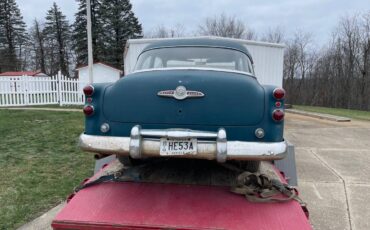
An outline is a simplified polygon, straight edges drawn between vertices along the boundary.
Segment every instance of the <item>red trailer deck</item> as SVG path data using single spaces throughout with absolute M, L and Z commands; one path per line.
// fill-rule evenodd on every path
M 178 184 L 170 183 L 163 178 L 157 182 L 109 182 L 96 185 L 83 189 L 75 195 L 55 218 L 52 223 L 53 229 L 164 229 L 255 229 L 278 230 L 297 229 L 304 230 L 312 229 L 299 203 L 295 201 L 291 201 L 284 203 L 251 203 L 242 196 L 231 193 L 228 186 L 207 185 L 200 185 L 203 183 L 189 184 Z M 114 168 L 111 163 L 107 170 Z M 104 170 L 94 176 L 96 177 L 102 174 Z M 223 181 L 218 178 L 218 182 Z

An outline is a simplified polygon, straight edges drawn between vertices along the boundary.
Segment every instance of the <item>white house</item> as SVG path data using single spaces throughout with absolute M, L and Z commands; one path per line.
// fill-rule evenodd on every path
M 121 70 L 104 63 L 101 62 L 97 62 L 93 64 L 93 83 L 99 83 L 114 82 L 116 81 L 120 78 L 123 73 Z M 78 76 L 80 83 L 80 88 L 82 89 L 89 81 L 88 71 L 88 67 L 89 66 L 86 65 L 75 68 L 78 72 Z
M 34 80 L 29 80 L 32 82 L 37 81 L 37 79 L 40 80 L 50 79 L 50 77 L 44 73 L 40 71 L 15 71 L 13 72 L 6 72 L 0 73 L 0 93 L 3 92 L 18 92 L 26 90 L 25 86 L 24 80 L 29 79 L 36 79 Z M 28 84 L 29 88 L 27 90 L 31 91 L 35 90 L 38 86 L 34 83 L 32 83 Z M 50 87 L 50 83 L 48 83 L 49 88 Z
M 9 79 L 19 79 L 19 78 L 24 76 L 41 77 L 50 77 L 44 73 L 43 73 L 40 71 L 20 71 L 18 72 L 6 72 L 0 73 L 0 76 L 3 80 L 4 78 Z

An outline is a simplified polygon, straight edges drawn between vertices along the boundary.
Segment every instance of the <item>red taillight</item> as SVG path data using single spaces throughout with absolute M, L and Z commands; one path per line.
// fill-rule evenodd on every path
M 90 105 L 86 105 L 85 107 L 84 105 L 83 111 L 86 116 L 89 116 L 93 114 L 94 112 L 94 107 Z
M 88 85 L 84 87 L 83 90 L 84 94 L 87 96 L 92 96 L 94 92 L 94 87 L 92 85 Z
M 280 109 L 276 109 L 275 111 L 274 109 L 272 116 L 273 120 L 278 121 L 282 121 L 284 118 L 284 111 Z
M 273 94 L 274 98 L 278 100 L 280 100 L 284 98 L 285 94 L 285 90 L 281 88 L 276 88 L 275 90 L 274 88 Z

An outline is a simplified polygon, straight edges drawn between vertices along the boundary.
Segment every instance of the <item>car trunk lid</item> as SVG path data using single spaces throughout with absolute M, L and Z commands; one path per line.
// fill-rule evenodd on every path
M 255 78 L 244 74 L 233 72 L 213 70 L 155 70 L 133 73 L 121 79 L 117 82 L 107 87 L 104 94 L 103 112 L 106 119 L 113 122 L 134 123 L 143 125 L 146 124 L 163 124 L 190 125 L 231 126 L 245 126 L 256 125 L 263 119 L 264 113 L 264 91 Z M 178 100 L 172 97 L 165 97 L 157 95 L 160 91 L 173 90 L 180 86 L 184 86 L 189 91 L 198 91 L 205 95 L 201 97 L 189 98 L 182 100 Z

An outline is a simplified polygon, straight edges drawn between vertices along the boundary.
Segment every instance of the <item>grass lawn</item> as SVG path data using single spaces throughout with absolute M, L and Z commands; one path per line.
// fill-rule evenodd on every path
M 362 120 L 366 120 L 370 121 L 370 111 L 366 111 L 354 110 L 335 108 L 321 107 L 309 106 L 293 105 L 293 108 L 296 109 L 312 112 L 323 113 L 334 115 L 347 117 L 349 118 Z
M 65 199 L 67 195 L 71 193 L 74 187 L 85 178 L 93 174 L 94 159 L 91 154 L 81 152 L 77 146 L 77 137 L 83 130 L 83 113 L 69 112 L 6 110 L 0 110 L 0 229 L 13 229 L 40 215 L 45 211 L 55 206 Z

